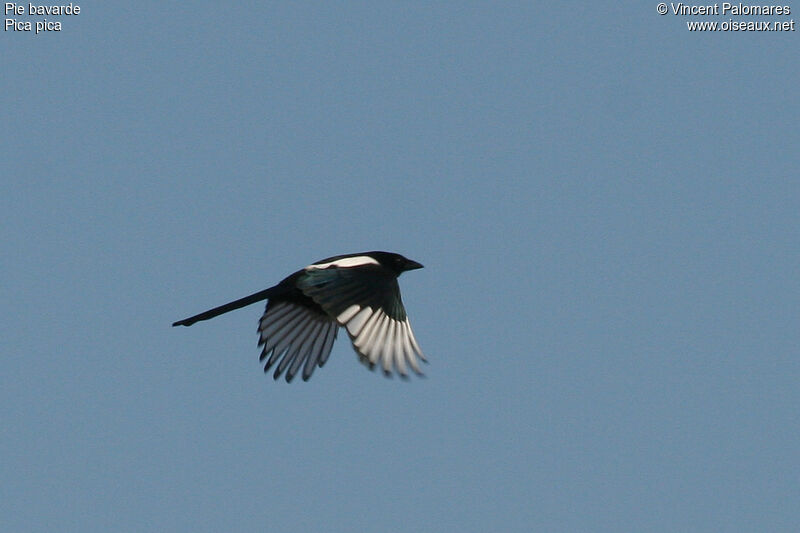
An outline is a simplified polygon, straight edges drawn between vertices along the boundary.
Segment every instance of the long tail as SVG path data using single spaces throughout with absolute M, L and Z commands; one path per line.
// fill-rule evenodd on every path
M 214 308 L 199 314 L 173 323 L 172 326 L 190 326 L 196 322 L 210 319 L 219 315 L 251 304 L 269 298 L 273 292 L 273 288 L 269 288 L 226 304 Z

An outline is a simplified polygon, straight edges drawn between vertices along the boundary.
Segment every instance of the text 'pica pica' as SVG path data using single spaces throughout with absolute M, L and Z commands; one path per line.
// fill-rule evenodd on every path
M 312 264 L 294 273 L 273 287 L 171 324 L 187 326 L 268 298 L 266 309 L 259 322 L 259 346 L 264 345 L 259 360 L 266 360 L 264 371 L 268 370 L 279 361 L 273 376 L 277 380 L 285 370 L 285 381 L 290 382 L 302 366 L 302 379 L 308 380 L 317 366 L 323 366 L 330 354 L 339 326 L 345 327 L 360 360 L 372 369 L 379 363 L 388 377 L 394 368 L 403 377 L 407 377 L 407 365 L 422 376 L 417 357 L 426 360 L 413 334 L 401 297 L 397 278 L 404 271 L 422 268 L 421 264 L 394 253 L 373 251 L 330 257 Z

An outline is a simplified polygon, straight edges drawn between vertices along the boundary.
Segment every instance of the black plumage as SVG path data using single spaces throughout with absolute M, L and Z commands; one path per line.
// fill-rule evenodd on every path
M 394 370 L 407 378 L 407 367 L 422 375 L 417 359 L 426 360 L 412 332 L 401 297 L 397 278 L 402 272 L 422 268 L 421 264 L 394 253 L 374 251 L 334 256 L 318 261 L 290 275 L 275 286 L 177 322 L 172 326 L 187 326 L 266 299 L 268 303 L 258 325 L 259 344 L 262 348 L 260 357 L 266 372 L 275 367 L 273 376 L 276 380 L 283 374 L 289 383 L 302 367 L 302 379 L 308 380 L 317 366 L 321 367 L 326 362 L 340 326 L 345 327 L 360 360 L 371 368 L 380 365 L 387 376 Z

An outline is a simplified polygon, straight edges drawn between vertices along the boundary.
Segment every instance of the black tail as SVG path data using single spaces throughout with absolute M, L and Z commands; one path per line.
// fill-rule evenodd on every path
M 251 304 L 269 298 L 272 294 L 273 288 L 269 288 L 229 303 L 222 305 L 199 314 L 173 323 L 172 326 L 190 326 L 196 322 L 210 319 L 219 315 Z

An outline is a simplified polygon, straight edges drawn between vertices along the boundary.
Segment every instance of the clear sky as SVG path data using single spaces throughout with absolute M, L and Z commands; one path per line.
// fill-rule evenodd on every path
M 789 21 L 800 17 L 800 3 L 786 16 L 659 16 L 656 2 L 536 4 L 532 2 L 82 2 L 80 15 L 6 18 L 61 21 L 61 32 L 3 31 L 0 221 L 0 406 L 0 528 L 4 531 L 375 531 L 797 531 L 800 527 L 800 155 L 800 32 L 689 32 L 686 21 Z M 327 364 L 308 383 L 275 381 L 260 370 L 256 330 L 263 303 L 185 328 L 171 328 L 171 322 L 270 286 L 299 268 L 327 256 L 375 249 L 399 252 L 426 265 L 399 278 L 406 307 L 429 363 L 425 379 L 388 379 L 361 366 L 342 333 Z

